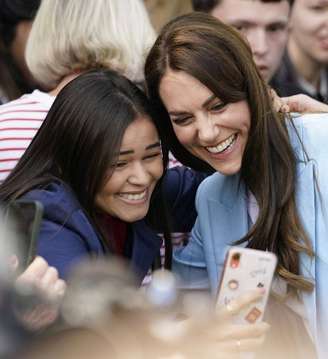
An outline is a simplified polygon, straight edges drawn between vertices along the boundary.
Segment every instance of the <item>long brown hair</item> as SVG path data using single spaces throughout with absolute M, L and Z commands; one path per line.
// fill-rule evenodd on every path
M 238 32 L 209 15 L 201 13 L 192 13 L 175 19 L 165 26 L 147 58 L 145 69 L 148 95 L 156 107 L 157 113 L 156 119 L 162 136 L 178 160 L 197 170 L 207 170 L 208 165 L 188 152 L 179 142 L 176 137 L 168 115 L 160 98 L 159 91 L 160 83 L 168 68 L 174 71 L 182 71 L 197 79 L 226 104 L 244 100 L 248 102 L 251 114 L 251 126 L 248 140 L 243 157 L 240 177 L 245 183 L 247 188 L 254 194 L 259 206 L 259 215 L 257 221 L 244 238 L 236 243 L 248 242 L 248 247 L 263 250 L 270 250 L 278 255 L 278 274 L 289 283 L 289 288 L 308 290 L 313 290 L 313 284 L 299 274 L 299 253 L 304 251 L 309 255 L 313 255 L 310 243 L 301 223 L 295 203 L 296 164 L 297 160 L 290 143 L 286 123 L 282 117 L 274 111 L 266 86 L 253 61 L 251 51 Z

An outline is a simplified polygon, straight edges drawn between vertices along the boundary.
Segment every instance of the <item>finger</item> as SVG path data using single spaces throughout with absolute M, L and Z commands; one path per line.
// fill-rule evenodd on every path
M 263 335 L 263 336 L 255 338 L 242 339 L 238 340 L 233 340 L 220 342 L 218 346 L 218 350 L 220 350 L 224 352 L 232 352 L 230 353 L 237 352 L 250 352 L 255 351 L 260 348 L 263 344 L 265 340 L 265 335 Z
M 188 354 L 190 353 L 190 357 L 199 358 L 230 358 L 228 359 L 236 358 L 240 358 L 240 353 L 245 352 L 254 352 L 260 348 L 264 344 L 265 336 L 257 338 L 246 339 L 223 341 L 219 342 L 203 340 L 200 338 L 194 342 L 190 342 L 182 352 L 188 355 L 185 356 L 189 358 Z
M 212 327 L 208 332 L 209 337 L 218 340 L 225 340 L 255 338 L 263 336 L 270 328 L 270 325 L 264 322 L 253 324 L 245 324 L 225 325 L 223 328 L 222 324 L 218 326 L 216 331 Z
M 265 291 L 262 287 L 261 289 L 257 289 L 253 291 L 250 291 L 229 302 L 227 305 L 218 307 L 216 311 L 218 317 L 222 318 L 227 318 L 232 316 L 238 313 L 243 309 L 248 307 L 249 305 L 258 301 L 262 299 L 265 292 Z
M 299 95 L 296 95 L 292 96 L 283 98 L 284 101 L 289 110 L 289 112 L 297 112 L 301 113 L 304 112 L 304 109 L 302 104 L 304 100 L 301 99 L 303 98 Z
M 291 111 L 289 106 L 286 104 L 285 104 L 281 106 L 279 112 L 284 113 L 294 112 L 296 111 Z
M 54 286 L 54 291 L 53 289 L 54 295 L 57 299 L 61 299 L 64 295 L 66 291 L 66 288 L 67 286 L 65 281 L 61 279 L 58 279 Z
M 273 107 L 276 112 L 280 112 L 282 107 L 286 104 L 285 103 L 283 99 L 279 97 L 274 89 L 270 88 L 268 89 L 269 93 L 273 106 Z
M 41 279 L 45 274 L 48 268 L 48 264 L 47 263 L 43 258 L 38 256 L 33 261 L 23 273 L 19 276 L 17 280 L 20 281 L 36 281 Z
M 44 275 L 41 279 L 39 283 L 39 288 L 44 291 L 45 291 L 45 294 L 47 294 L 51 295 L 53 290 L 53 288 L 56 283 L 58 279 L 58 273 L 57 269 L 53 267 L 49 267 Z

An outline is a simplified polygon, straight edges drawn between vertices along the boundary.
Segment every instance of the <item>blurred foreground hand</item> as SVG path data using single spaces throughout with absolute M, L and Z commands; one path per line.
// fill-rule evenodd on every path
M 30 301 L 30 303 L 22 303 L 17 310 L 17 314 L 21 322 L 30 329 L 35 330 L 43 329 L 54 322 L 58 315 L 59 304 L 65 293 L 66 287 L 66 282 L 59 278 L 57 270 L 53 267 L 49 266 L 47 262 L 41 257 L 36 257 L 32 263 L 28 267 L 16 280 L 15 286 L 18 294 L 21 295 L 21 301 L 23 301 L 26 296 L 26 302 Z
M 263 293 L 259 291 L 249 293 L 229 303 L 229 306 L 216 309 L 212 299 L 208 293 L 193 293 L 187 294 L 178 292 L 175 278 L 172 273 L 165 271 L 155 272 L 149 288 L 138 288 L 133 275 L 127 265 L 112 258 L 107 261 L 95 261 L 84 265 L 74 271 L 68 281 L 68 286 L 61 308 L 62 319 L 66 322 L 67 329 L 39 341 L 29 350 L 24 352 L 24 359 L 62 358 L 99 359 L 105 358 L 118 359 L 162 359 L 239 358 L 240 353 L 254 351 L 262 344 L 269 325 L 262 323 L 239 325 L 233 323 L 235 316 L 242 310 L 262 298 Z

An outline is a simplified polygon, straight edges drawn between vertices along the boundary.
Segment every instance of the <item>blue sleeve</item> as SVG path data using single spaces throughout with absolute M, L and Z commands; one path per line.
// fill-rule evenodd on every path
M 180 278 L 182 289 L 201 290 L 208 290 L 210 286 L 209 278 L 207 268 L 207 263 L 205 255 L 204 245 L 202 235 L 201 219 L 198 216 L 194 225 L 187 245 L 174 251 L 173 258 L 172 268 L 175 274 Z M 203 186 L 198 189 L 195 201 L 195 206 L 196 212 L 199 208 L 200 204 L 201 193 Z
M 198 187 L 203 180 L 208 176 L 208 174 L 197 172 L 183 166 L 180 166 L 169 169 L 164 177 L 163 186 L 165 198 L 168 204 L 170 214 L 172 223 L 172 230 L 175 232 L 190 232 L 195 222 L 197 215 L 195 204 L 195 199 Z
M 210 289 L 209 280 L 203 246 L 200 233 L 200 228 L 199 219 L 197 219 L 192 231 L 190 239 L 186 246 L 175 250 L 173 254 L 172 270 L 178 277 L 180 281 L 180 287 L 183 289 L 199 290 Z
M 37 248 L 37 254 L 43 257 L 47 261 L 49 265 L 54 266 L 58 271 L 60 277 L 65 279 L 69 272 L 70 268 L 78 262 L 90 256 L 90 251 L 87 245 L 80 235 L 64 225 L 45 219 L 42 222 L 38 239 Z

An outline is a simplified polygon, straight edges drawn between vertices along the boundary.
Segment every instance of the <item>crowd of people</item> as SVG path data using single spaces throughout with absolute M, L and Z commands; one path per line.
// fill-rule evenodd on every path
M 25 271 L 16 278 L 11 255 L 3 255 L 11 273 L 1 311 L 6 311 L 13 343 L 0 352 L 15 357 L 89 357 L 93 347 L 100 357 L 135 358 L 195 358 L 199 356 L 225 358 L 249 355 L 253 358 L 326 358 L 328 351 L 328 313 L 325 302 L 328 291 L 325 277 L 328 266 L 328 220 L 326 207 L 328 203 L 328 153 L 324 144 L 328 135 L 328 0 L 191 0 L 192 12 L 174 17 L 155 33 L 145 5 L 141 0 L 41 0 L 25 11 L 23 1 L 2 0 L 0 51 L 6 51 L 6 70 L 13 80 L 24 78 L 12 51 L 21 22 L 31 29 L 22 48 L 30 75 L 32 87 L 19 87 L 21 92 L 11 96 L 6 75 L 0 77 L 3 104 L 0 109 L 0 200 L 4 208 L 18 200 L 39 202 L 44 210 L 36 245 L 36 258 Z M 223 271 L 227 248 L 239 246 L 275 253 L 278 261 L 264 321 L 240 325 L 232 319 L 245 308 L 263 297 L 263 289 L 248 293 L 220 308 L 214 305 Z M 22 311 L 17 310 L 17 297 L 22 308 L 26 287 L 31 288 L 35 300 Z M 176 293 L 177 287 L 182 290 L 181 297 L 191 296 L 194 310 Z M 191 233 L 185 241 L 174 241 L 175 233 Z M 9 43 L 3 32 L 9 22 L 13 28 Z M 124 268 L 118 267 L 113 255 L 126 261 Z M 94 269 L 104 258 L 107 264 L 98 271 Z M 165 282 L 156 282 L 159 273 L 165 274 Z M 79 271 L 80 265 L 91 260 L 95 261 Z M 176 284 L 167 270 L 180 278 Z M 61 353 L 61 342 L 71 349 Z M 93 293 L 88 304 L 87 289 Z M 173 280 L 174 286 L 162 289 Z M 198 294 L 209 293 L 200 300 Z

